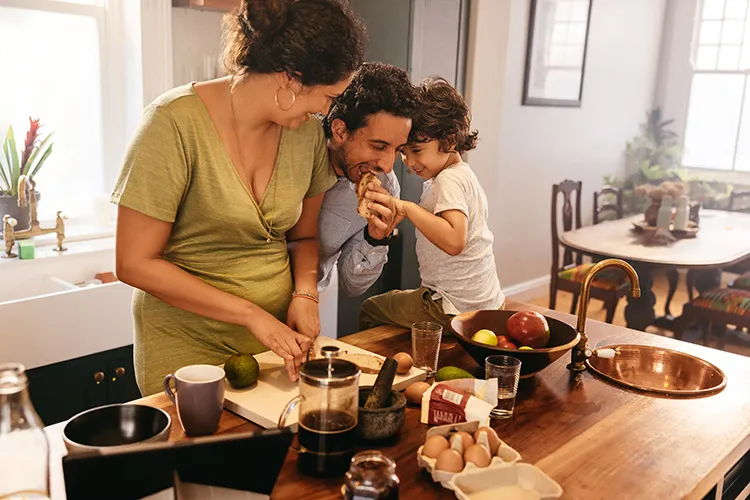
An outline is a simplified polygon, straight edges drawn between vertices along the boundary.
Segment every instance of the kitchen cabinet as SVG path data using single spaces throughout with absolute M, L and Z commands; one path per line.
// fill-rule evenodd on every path
M 173 7 L 193 8 L 197 9 L 224 12 L 231 11 L 241 4 L 241 0 L 172 0 Z
M 468 32 L 469 0 L 349 0 L 349 5 L 367 27 L 368 41 L 367 60 L 386 62 L 407 70 L 415 84 L 432 74 L 442 76 L 460 91 L 464 90 L 466 51 Z M 379 280 L 364 294 L 358 297 L 348 297 L 343 290 L 339 289 L 338 320 L 338 337 L 358 331 L 358 315 L 361 304 L 366 298 L 395 289 L 416 289 L 421 283 L 415 249 L 416 242 L 415 229 L 409 220 L 405 220 L 398 226 L 398 235 L 391 239 L 389 251 L 389 260 Z M 417 176 L 409 173 L 407 168 L 398 157 L 394 169 L 401 187 L 401 198 L 418 203 L 422 190 L 422 180 Z
M 27 371 L 30 395 L 33 405 L 42 420 L 47 426 L 67 419 L 84 410 L 108 404 L 121 403 L 140 398 L 140 393 L 136 385 L 133 366 L 133 346 L 131 345 L 32 369 Z

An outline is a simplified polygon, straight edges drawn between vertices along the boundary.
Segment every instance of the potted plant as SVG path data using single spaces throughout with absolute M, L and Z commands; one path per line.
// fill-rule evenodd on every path
M 32 177 L 36 176 L 52 152 L 53 148 L 52 133 L 43 138 L 38 131 L 41 127 L 40 122 L 29 117 L 29 126 L 22 148 L 18 149 L 12 126 L 9 126 L 0 155 L 0 217 L 10 215 L 18 221 L 17 230 L 23 230 L 28 228 L 30 224 L 30 210 L 28 206 L 21 208 L 18 204 L 18 190 L 20 177 L 24 175 Z
M 647 113 L 646 121 L 640 127 L 640 134 L 625 144 L 626 174 L 624 179 L 606 176 L 604 180 L 606 184 L 618 187 L 622 190 L 623 208 L 624 213 L 630 215 L 642 213 L 650 220 L 659 206 L 662 192 L 672 195 L 671 188 L 676 188 L 707 208 L 713 208 L 724 205 L 732 188 L 727 183 L 708 181 L 688 172 L 681 164 L 683 151 L 680 145 L 679 135 L 670 129 L 674 120 L 663 120 L 660 108 L 656 107 Z

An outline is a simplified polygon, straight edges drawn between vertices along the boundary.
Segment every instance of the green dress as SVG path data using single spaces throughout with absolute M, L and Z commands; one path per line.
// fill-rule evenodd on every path
M 128 151 L 112 197 L 112 202 L 174 225 L 162 257 L 214 287 L 257 304 L 284 322 L 293 287 L 285 233 L 295 225 L 301 215 L 303 199 L 321 194 L 337 182 L 329 163 L 324 133 L 318 120 L 311 119 L 296 130 L 282 129 L 275 169 L 259 205 L 245 186 L 226 152 L 204 104 L 189 84 L 167 92 L 148 107 Z M 233 352 L 256 353 L 268 350 L 243 327 L 209 319 L 169 305 L 142 290 L 136 290 L 133 297 L 135 370 L 137 383 L 144 396 L 159 392 L 165 375 L 189 364 L 222 364 Z

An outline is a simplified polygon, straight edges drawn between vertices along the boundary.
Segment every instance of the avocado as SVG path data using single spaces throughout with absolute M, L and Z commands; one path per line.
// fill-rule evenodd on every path
M 256 359 L 250 354 L 234 354 L 225 362 L 224 369 L 227 380 L 231 386 L 237 389 L 244 388 L 249 386 L 257 381 L 259 377 L 259 365 Z
M 465 370 L 454 366 L 448 366 L 439 369 L 435 375 L 435 381 L 439 382 L 456 379 L 471 378 L 477 378 Z

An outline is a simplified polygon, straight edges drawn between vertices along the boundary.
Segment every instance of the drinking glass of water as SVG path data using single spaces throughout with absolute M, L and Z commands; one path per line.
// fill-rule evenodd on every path
M 433 376 L 437 370 L 438 359 L 442 334 L 442 326 L 436 323 L 428 322 L 420 322 L 412 324 L 412 356 L 414 363 L 414 367 L 422 369 L 426 372 L 428 377 Z
M 511 356 L 501 355 L 494 355 L 486 358 L 485 363 L 485 371 L 486 379 L 498 378 L 498 404 L 490 413 L 492 418 L 506 419 L 512 417 L 515 403 L 520 376 L 521 363 L 518 359 Z

